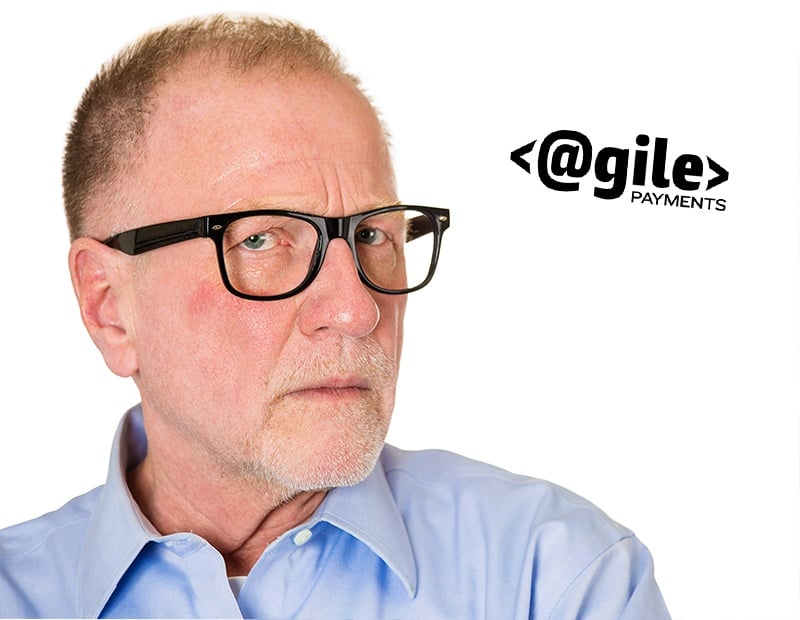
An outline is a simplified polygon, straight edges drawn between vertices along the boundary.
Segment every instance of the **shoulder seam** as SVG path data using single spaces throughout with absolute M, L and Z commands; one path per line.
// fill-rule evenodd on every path
M 636 539 L 635 534 L 631 533 L 626 535 L 621 536 L 616 540 L 598 552 L 596 556 L 586 563 L 574 576 L 564 588 L 559 596 L 555 601 L 552 609 L 548 615 L 547 620 L 551 619 L 553 613 L 558 607 L 563 598 L 581 576 L 593 565 L 599 560 L 613 549 L 622 543 L 628 540 Z
M 27 547 L 18 553 L 12 554 L 5 554 L 0 550 L 0 559 L 11 561 L 19 560 L 33 553 L 42 548 L 53 535 L 60 531 L 89 521 L 89 517 L 85 516 L 59 525 L 58 526 L 48 530 L 46 534 L 35 542 L 34 546 Z M 22 527 L 21 526 L 13 526 L 10 530 L 14 527 Z

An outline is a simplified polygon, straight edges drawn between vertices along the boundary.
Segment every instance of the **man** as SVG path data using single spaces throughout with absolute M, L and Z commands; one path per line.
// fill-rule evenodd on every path
M 0 613 L 5 616 L 351 618 L 668 618 L 653 576 L 650 555 L 632 534 L 585 501 L 560 488 L 441 452 L 408 453 L 383 445 L 394 402 L 406 294 L 429 282 L 450 213 L 441 208 L 400 206 L 384 131 L 374 110 L 334 53 L 312 32 L 281 22 L 218 17 L 173 26 L 144 37 L 104 68 L 87 89 L 67 139 L 63 192 L 73 240 L 68 261 L 84 324 L 112 372 L 135 380 L 142 402 L 125 416 L 115 439 L 107 483 L 50 514 L 0 533 Z

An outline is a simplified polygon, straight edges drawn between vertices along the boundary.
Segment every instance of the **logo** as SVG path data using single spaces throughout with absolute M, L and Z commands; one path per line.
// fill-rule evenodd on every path
M 629 202 L 645 205 L 674 206 L 704 210 L 725 211 L 727 201 L 723 198 L 701 195 L 727 181 L 729 172 L 710 157 L 684 153 L 670 160 L 668 156 L 668 138 L 656 137 L 652 142 L 647 134 L 636 136 L 631 165 L 631 148 L 603 147 L 594 154 L 593 144 L 585 134 L 572 130 L 559 130 L 551 133 L 539 142 L 535 166 L 540 181 L 549 189 L 564 192 L 579 191 L 584 180 L 593 185 L 593 196 L 606 200 L 613 200 L 622 197 L 628 185 L 632 186 Z M 534 151 L 537 145 L 535 140 L 511 152 L 511 160 L 528 174 L 532 174 L 532 164 L 525 157 Z

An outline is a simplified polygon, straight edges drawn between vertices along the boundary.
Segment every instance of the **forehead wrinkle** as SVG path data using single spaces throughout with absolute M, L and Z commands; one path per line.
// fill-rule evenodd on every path
M 333 174 L 331 178 L 333 180 L 329 183 L 323 182 L 327 200 L 326 199 L 327 210 L 323 211 L 323 215 L 328 215 L 334 205 L 341 205 L 342 212 L 346 208 L 344 204 L 344 194 L 338 167 L 339 166 L 332 166 Z M 322 176 L 324 180 L 326 177 Z
M 299 164 L 308 170 L 308 175 L 300 176 L 303 180 L 296 191 L 290 189 L 274 191 L 267 191 L 263 194 L 254 193 L 242 196 L 225 206 L 219 213 L 264 209 L 286 210 L 319 215 L 335 215 L 337 211 L 346 212 L 360 212 L 399 203 L 392 187 L 393 183 L 384 183 L 385 179 L 378 179 L 377 183 L 365 178 L 363 162 L 337 162 L 327 159 L 297 159 L 276 163 L 274 168 L 288 167 Z M 307 180 L 311 175 L 319 180 L 312 183 L 314 188 L 309 192 Z M 370 185 L 376 186 L 374 191 L 367 189 Z M 342 167 L 350 173 L 343 175 Z M 347 189 L 348 185 L 352 186 L 353 190 Z
M 224 208 L 206 215 L 233 213 L 262 210 L 273 210 L 297 212 L 312 215 L 319 215 L 326 216 L 329 210 L 314 207 L 314 201 L 299 201 L 294 197 L 277 196 L 273 195 L 264 197 L 252 196 L 246 196 L 238 199 Z M 368 201 L 358 205 L 353 213 L 360 213 L 386 207 L 400 205 L 401 201 L 395 198 L 388 198 Z

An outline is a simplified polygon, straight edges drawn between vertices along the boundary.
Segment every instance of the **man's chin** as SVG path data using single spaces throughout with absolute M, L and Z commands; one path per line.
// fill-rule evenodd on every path
M 383 441 L 379 444 L 357 454 L 339 454 L 314 458 L 310 458 L 294 471 L 287 471 L 282 484 L 298 492 L 322 490 L 356 485 L 364 480 L 372 471 L 376 464 L 383 446 Z
M 326 442 L 316 443 L 312 440 L 301 443 L 290 441 L 280 447 L 268 446 L 254 452 L 261 455 L 252 460 L 244 474 L 254 482 L 272 485 L 283 489 L 283 493 L 293 495 L 302 492 L 325 490 L 338 487 L 352 486 L 361 482 L 371 473 L 377 462 L 384 444 L 385 433 L 376 433 L 371 437 L 363 436 L 346 440 L 343 434 Z
M 374 468 L 383 447 L 391 416 L 390 404 L 375 390 L 354 390 L 355 394 L 346 394 L 343 403 L 340 395 L 322 394 L 322 400 L 333 398 L 334 402 L 314 402 L 311 406 L 305 401 L 301 407 L 296 399 L 282 399 L 271 406 L 264 419 L 265 423 L 248 437 L 243 454 L 248 454 L 261 478 L 296 492 L 311 491 L 354 485 L 366 478 Z

